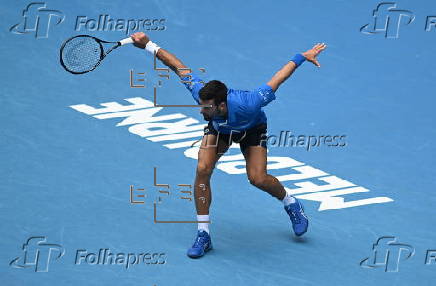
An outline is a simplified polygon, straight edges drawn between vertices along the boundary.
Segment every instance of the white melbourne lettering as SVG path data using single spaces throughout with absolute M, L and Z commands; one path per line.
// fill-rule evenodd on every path
M 177 141 L 162 145 L 169 149 L 176 149 L 185 148 L 184 156 L 197 160 L 199 146 L 192 147 L 193 143 L 198 143 L 204 133 L 205 124 L 196 124 L 200 122 L 183 114 L 177 113 L 155 116 L 158 112 L 162 111 L 162 107 L 154 107 L 153 102 L 138 97 L 125 99 L 130 105 L 123 105 L 116 102 L 100 103 L 104 107 L 97 108 L 84 104 L 72 105 L 70 107 L 82 113 L 92 116 L 97 119 L 119 118 L 123 119 L 115 126 L 127 126 L 130 133 L 140 136 L 152 142 L 171 141 Z M 275 177 L 284 184 L 287 191 L 301 199 L 319 202 L 319 211 L 337 209 L 343 209 L 366 205 L 393 202 L 390 197 L 373 197 L 356 200 L 346 200 L 342 196 L 370 192 L 369 190 L 310 166 L 289 157 L 275 156 L 267 156 L 267 170 L 285 169 L 290 173 Z M 231 146 L 228 152 L 221 157 L 216 168 L 231 175 L 246 173 L 244 156 L 239 152 L 239 143 Z M 237 154 L 228 154 L 237 150 Z M 178 121 L 172 122 L 177 119 L 183 119 Z M 321 182 L 321 184 L 314 183 Z

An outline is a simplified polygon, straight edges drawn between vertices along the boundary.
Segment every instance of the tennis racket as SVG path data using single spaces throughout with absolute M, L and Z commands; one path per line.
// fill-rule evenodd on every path
M 65 70 L 73 74 L 83 74 L 94 70 L 102 61 L 107 55 L 120 46 L 133 43 L 133 41 L 130 37 L 116 42 L 109 42 L 87 35 L 79 35 L 68 39 L 63 43 L 60 49 L 60 62 Z M 104 44 L 115 44 L 105 51 L 103 45 Z

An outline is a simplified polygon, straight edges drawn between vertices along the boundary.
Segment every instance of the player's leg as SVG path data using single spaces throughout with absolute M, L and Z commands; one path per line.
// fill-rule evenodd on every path
M 246 166 L 247 176 L 250 183 L 260 189 L 268 193 L 272 196 L 282 201 L 286 197 L 286 192 L 283 186 L 277 178 L 267 173 L 266 164 L 267 166 L 267 149 L 263 147 L 258 145 L 259 146 L 247 146 L 243 152 L 246 162 Z
M 212 134 L 205 134 L 203 137 L 198 154 L 198 158 L 194 188 L 194 193 L 197 215 L 208 215 L 212 199 L 210 183 L 210 179 L 216 164 L 220 157 L 228 150 L 229 146 L 222 134 L 218 135 Z
M 307 231 L 308 221 L 301 203 L 289 193 L 287 193 L 284 187 L 277 178 L 267 173 L 267 153 L 266 140 L 263 140 L 266 133 L 266 126 L 258 128 L 256 128 L 252 131 L 247 131 L 247 135 L 240 143 L 241 149 L 246 161 L 246 165 L 247 177 L 251 184 L 264 191 L 283 202 L 286 211 L 290 217 L 292 222 L 295 234 L 299 236 L 303 234 Z
M 210 178 L 217 162 L 221 156 L 223 154 L 228 150 L 229 146 L 228 140 L 221 133 L 220 135 L 209 125 L 205 130 L 205 135 L 203 136 L 198 155 L 198 159 L 194 189 L 195 202 L 197 213 L 197 221 L 204 221 L 198 224 L 198 229 L 197 236 L 194 243 L 190 249 L 188 249 L 187 255 L 192 258 L 197 258 L 203 256 L 208 250 L 212 249 L 212 244 L 209 232 L 209 209 L 212 199 L 212 194 L 210 186 Z

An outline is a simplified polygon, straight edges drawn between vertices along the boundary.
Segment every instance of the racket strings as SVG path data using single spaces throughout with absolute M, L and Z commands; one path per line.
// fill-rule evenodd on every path
M 102 48 L 100 43 L 93 38 L 89 37 L 76 37 L 67 42 L 63 47 L 61 55 L 63 63 L 66 69 L 72 72 L 77 73 L 81 73 L 89 71 L 95 68 L 98 64 L 102 58 Z

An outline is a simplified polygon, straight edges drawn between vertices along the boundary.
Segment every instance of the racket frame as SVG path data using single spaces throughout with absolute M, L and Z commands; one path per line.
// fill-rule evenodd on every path
M 77 35 L 75 36 L 68 38 L 70 39 L 65 40 L 60 49 L 60 63 L 66 71 L 67 71 L 73 74 L 83 74 L 92 71 L 99 66 L 103 59 L 111 52 L 115 49 L 122 45 L 132 43 L 134 42 L 129 38 L 127 38 L 117 42 L 113 42 L 105 41 L 95 37 L 88 35 Z M 85 37 L 94 39 L 99 45 L 100 47 L 100 58 L 97 63 L 93 66 L 93 68 L 88 70 L 79 72 L 68 69 L 64 62 L 62 58 L 63 50 L 67 43 L 74 39 L 81 37 Z M 105 52 L 102 43 L 105 44 L 116 44 L 110 48 Z

